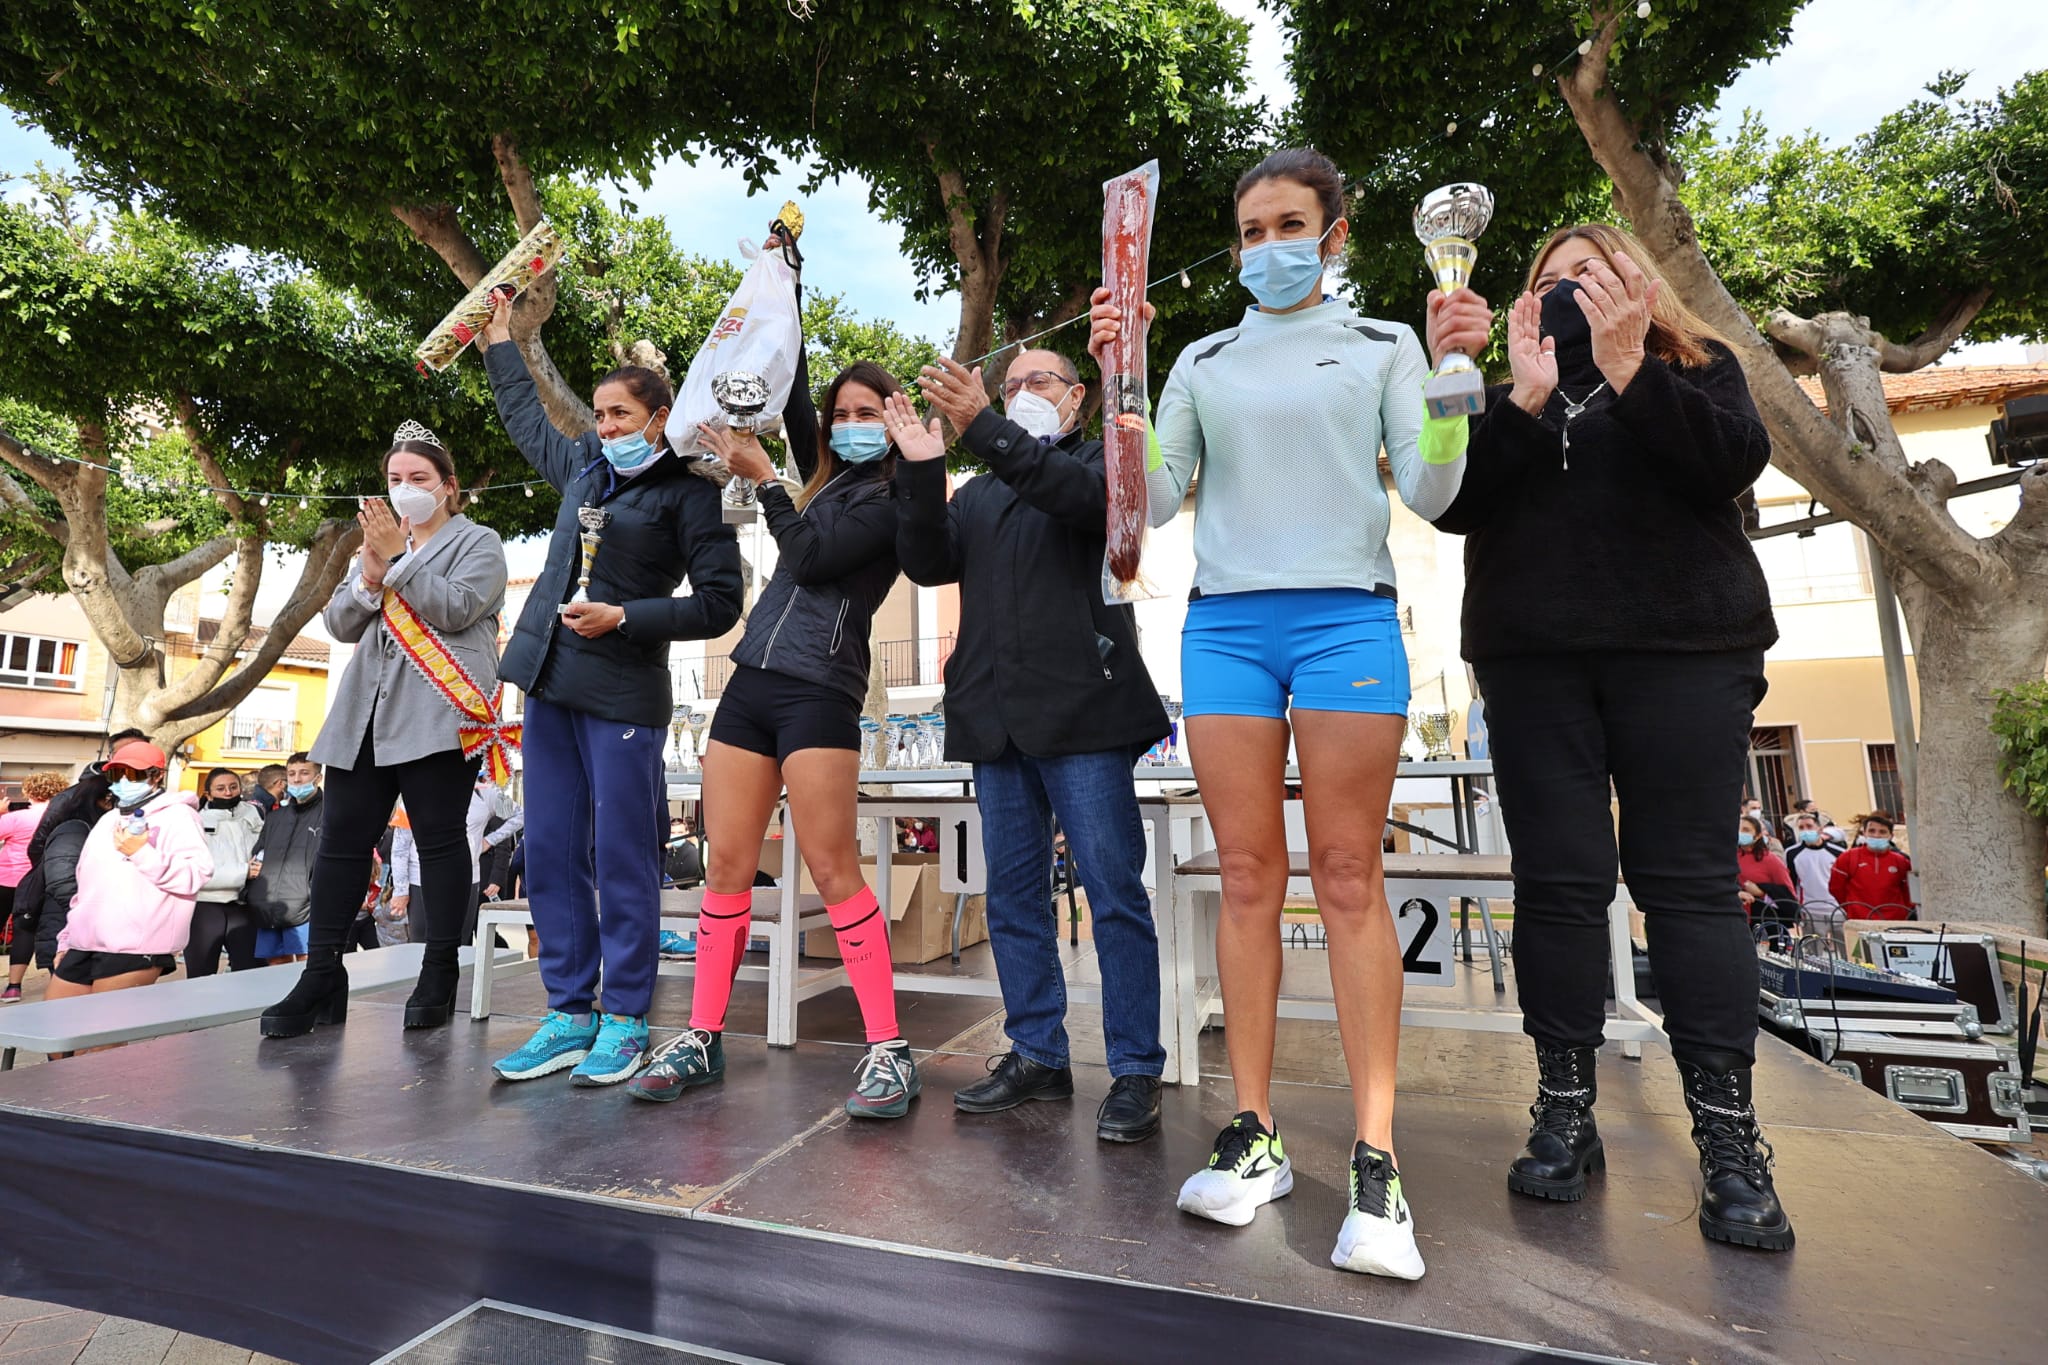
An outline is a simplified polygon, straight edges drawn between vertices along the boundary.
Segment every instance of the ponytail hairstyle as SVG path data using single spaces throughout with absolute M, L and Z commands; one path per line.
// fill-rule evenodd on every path
M 1318 232 L 1326 232 L 1345 212 L 1343 175 L 1333 160 L 1311 146 L 1276 150 L 1241 176 L 1235 184 L 1233 202 L 1239 201 L 1255 186 L 1267 180 L 1288 180 L 1308 188 L 1315 194 L 1324 217 Z

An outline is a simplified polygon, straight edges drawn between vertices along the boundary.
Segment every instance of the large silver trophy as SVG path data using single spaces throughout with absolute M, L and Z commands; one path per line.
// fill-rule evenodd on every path
M 1484 186 L 1458 182 L 1427 193 L 1413 214 L 1414 233 L 1425 249 L 1425 257 L 1438 289 L 1447 294 L 1469 285 L 1476 263 L 1476 240 L 1488 225 L 1494 210 L 1493 196 Z M 1484 410 L 1484 380 L 1473 361 L 1460 352 L 1451 351 L 1424 385 L 1425 406 L 1431 418 L 1476 415 Z
M 580 569 L 577 589 L 564 606 L 589 603 L 590 599 L 588 591 L 593 564 L 601 543 L 601 534 L 609 525 L 611 513 L 603 508 L 584 506 L 577 509 L 577 519 L 580 527 L 579 540 L 581 548 Z
M 756 435 L 771 434 L 781 428 L 780 415 L 763 415 L 769 396 L 768 384 L 761 376 L 747 371 L 726 371 L 713 376 L 712 392 L 732 432 Z M 754 521 L 758 514 L 757 486 L 754 481 L 734 476 L 726 483 L 722 498 L 722 519 L 728 524 L 741 525 Z

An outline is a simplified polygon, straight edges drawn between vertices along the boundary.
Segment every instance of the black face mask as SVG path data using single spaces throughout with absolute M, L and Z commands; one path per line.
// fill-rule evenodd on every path
M 206 808 L 216 810 L 232 810 L 242 803 L 240 797 L 219 798 L 209 797 L 206 802 Z
M 1590 348 L 1592 326 L 1576 300 L 1581 286 L 1574 280 L 1560 280 L 1540 301 L 1541 335 L 1555 340 L 1558 352 Z

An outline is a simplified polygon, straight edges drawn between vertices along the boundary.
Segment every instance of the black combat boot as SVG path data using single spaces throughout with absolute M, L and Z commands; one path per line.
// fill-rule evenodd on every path
M 339 1025 L 345 1022 L 349 994 L 347 977 L 340 948 L 312 948 L 297 983 L 284 999 L 264 1011 L 259 1020 L 260 1033 L 266 1037 L 293 1037 L 311 1032 L 316 1025 Z
M 1693 1120 L 1692 1138 L 1699 1150 L 1704 1189 L 1698 1221 L 1702 1234 L 1711 1240 L 1774 1251 L 1794 1246 L 1793 1227 L 1774 1190 L 1772 1175 L 1773 1157 L 1770 1145 L 1761 1138 L 1751 1101 L 1751 1067 L 1734 1053 L 1704 1053 L 1677 1059 L 1687 1105 Z
M 1510 1191 L 1557 1201 L 1579 1201 L 1587 1192 L 1586 1173 L 1604 1170 L 1604 1149 L 1591 1111 L 1597 1094 L 1596 1047 L 1563 1047 L 1537 1042 L 1536 1049 L 1539 1067 L 1538 1097 L 1530 1112 L 1534 1123 L 1527 1143 L 1509 1167 L 1508 1182 Z

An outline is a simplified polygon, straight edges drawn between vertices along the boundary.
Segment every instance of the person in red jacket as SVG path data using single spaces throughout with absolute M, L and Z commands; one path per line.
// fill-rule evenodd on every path
M 1737 880 L 1740 899 L 1753 927 L 1760 923 L 1790 924 L 1796 920 L 1797 898 L 1792 886 L 1792 876 L 1781 857 L 1770 849 L 1763 820 L 1755 816 L 1743 815 L 1738 824 Z
M 1838 858 L 1830 875 L 1830 891 L 1848 918 L 1900 920 L 1913 918 L 1915 906 L 1909 882 L 1912 865 L 1910 858 L 1893 845 L 1894 823 L 1884 814 L 1871 814 L 1861 822 L 1862 841 Z

